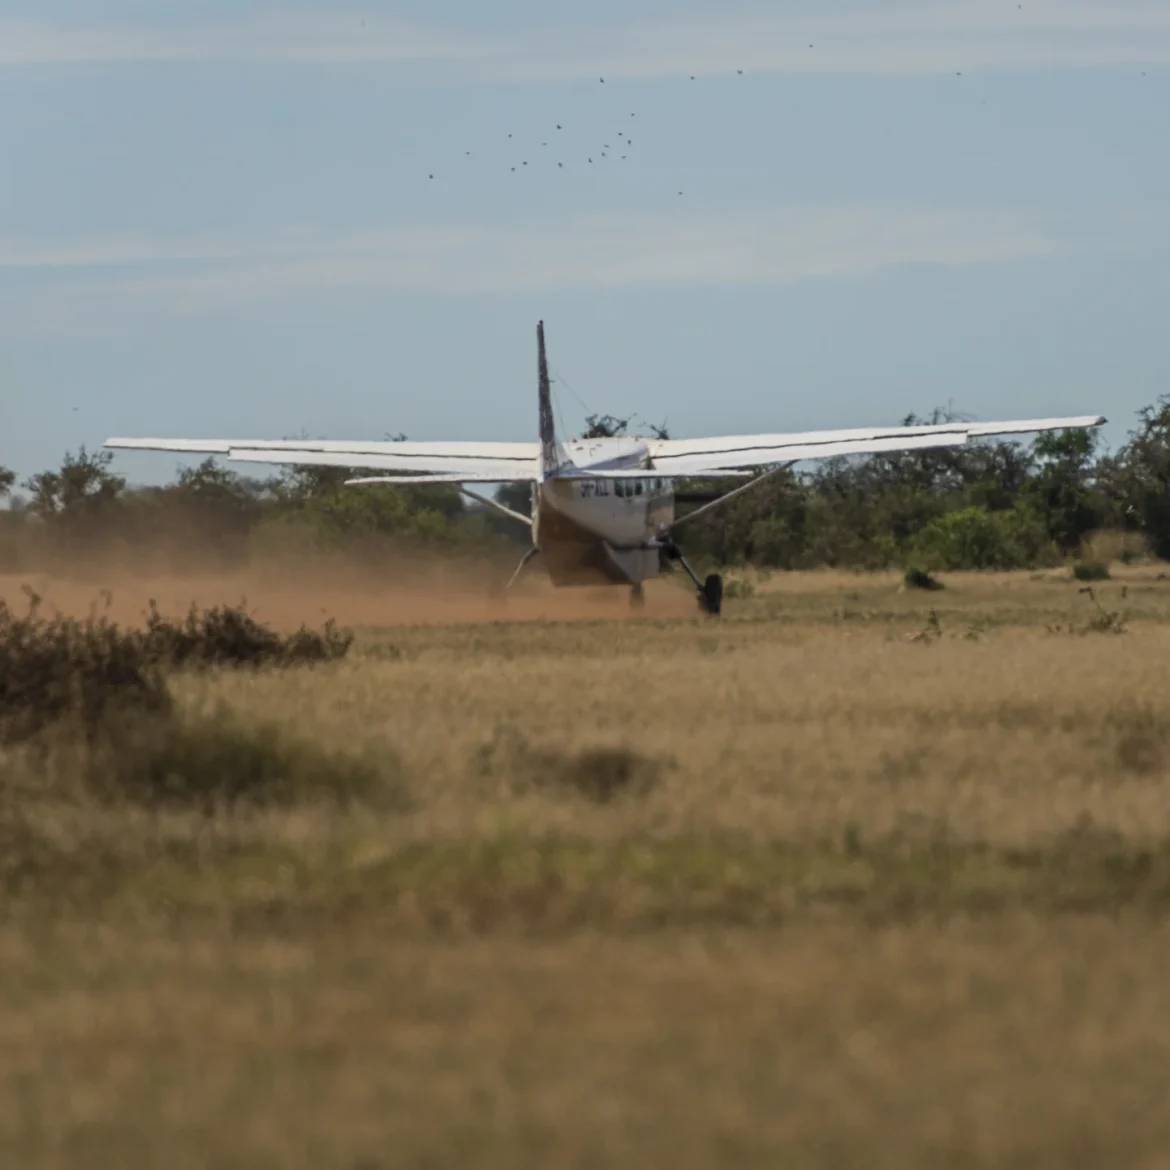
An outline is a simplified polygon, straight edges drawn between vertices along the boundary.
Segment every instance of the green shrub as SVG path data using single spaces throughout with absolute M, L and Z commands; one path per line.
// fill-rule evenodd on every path
M 1116 561 L 1128 565 L 1148 558 L 1150 554 L 1148 542 L 1143 534 L 1121 529 L 1103 529 L 1092 532 L 1081 542 L 1078 559 L 1084 562 L 1100 562 L 1108 565 Z
M 755 588 L 752 582 L 744 578 L 735 578 L 725 583 L 723 597 L 728 600 L 744 600 L 752 598 L 755 594 Z
M 968 507 L 947 513 L 932 520 L 918 533 L 911 546 L 913 558 L 918 564 L 937 570 L 1007 570 L 1027 567 L 1043 560 L 1050 554 L 1051 548 L 1044 526 L 1036 516 L 1027 510 L 1017 509 L 993 511 L 983 507 Z
M 1072 571 L 1075 579 L 1079 581 L 1101 581 L 1110 579 L 1110 569 L 1106 563 L 1095 561 L 1075 563 Z

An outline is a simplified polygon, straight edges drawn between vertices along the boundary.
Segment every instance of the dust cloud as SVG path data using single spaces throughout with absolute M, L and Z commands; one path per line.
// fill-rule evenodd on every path
M 632 609 L 626 587 L 556 589 L 536 567 L 505 599 L 502 595 L 500 574 L 495 567 L 433 561 L 426 564 L 412 563 L 405 574 L 338 567 L 275 568 L 271 567 L 196 572 L 140 571 L 132 564 L 77 567 L 68 573 L 0 574 L 0 599 L 18 614 L 26 612 L 32 596 L 37 596 L 42 614 L 85 618 L 93 613 L 127 626 L 142 622 L 152 601 L 166 617 L 182 617 L 191 606 L 243 605 L 259 620 L 279 630 L 318 626 L 331 618 L 343 627 L 359 628 L 499 622 L 569 621 L 688 618 L 696 616 L 695 598 L 683 582 L 669 579 L 647 583 L 644 607 Z

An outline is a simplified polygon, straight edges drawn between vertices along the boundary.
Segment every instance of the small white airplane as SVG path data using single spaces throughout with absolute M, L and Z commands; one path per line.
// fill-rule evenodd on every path
M 521 443 L 110 438 L 105 447 L 220 455 L 233 462 L 354 469 L 386 473 L 345 480 L 350 485 L 448 484 L 530 529 L 532 543 L 509 583 L 509 588 L 532 557 L 541 554 L 556 587 L 616 583 L 630 586 L 632 604 L 642 604 L 644 583 L 678 562 L 694 582 L 701 608 L 714 616 L 721 612 L 723 585 L 717 573 L 701 581 L 680 551 L 674 535 L 679 526 L 750 490 L 793 463 L 834 456 L 958 447 L 975 438 L 1101 426 L 1105 417 L 1089 416 L 986 423 L 957 422 L 932 425 L 674 440 L 618 437 L 560 441 L 555 430 L 542 321 L 537 327 L 539 441 Z M 675 520 L 675 479 L 740 477 L 748 481 Z M 469 484 L 498 484 L 507 482 L 532 484 L 533 506 L 530 518 L 468 488 Z

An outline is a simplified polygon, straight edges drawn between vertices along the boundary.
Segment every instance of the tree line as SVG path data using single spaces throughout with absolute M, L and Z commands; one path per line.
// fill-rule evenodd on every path
M 772 474 L 763 484 L 679 530 L 685 551 L 710 563 L 795 569 L 828 566 L 852 568 L 1005 569 L 1042 566 L 1085 554 L 1086 544 L 1103 531 L 1113 534 L 1115 550 L 1122 556 L 1150 555 L 1170 561 L 1170 394 L 1138 412 L 1136 425 L 1118 451 L 1105 452 L 1095 431 L 1048 432 L 1031 441 L 980 440 L 958 448 L 837 458 Z M 231 567 L 268 555 L 291 555 L 298 559 L 348 555 L 369 563 L 409 546 L 478 553 L 528 539 L 520 525 L 467 500 L 449 485 L 378 489 L 345 488 L 348 469 L 294 469 L 263 479 L 240 474 L 209 459 L 162 486 L 133 486 L 114 469 L 111 452 L 82 450 L 66 455 L 60 467 L 23 480 L 0 467 L 0 493 L 9 503 L 0 514 L 0 571 L 53 570 L 91 554 L 130 553 L 146 564 L 161 554 L 173 568 L 186 560 Z M 679 515 L 735 485 L 708 480 L 679 484 Z M 511 485 L 499 490 L 500 501 L 525 514 L 530 511 L 530 486 Z M 629 420 L 593 415 L 586 434 L 627 434 Z M 905 425 L 954 421 L 954 415 L 937 410 L 927 417 L 906 416 Z

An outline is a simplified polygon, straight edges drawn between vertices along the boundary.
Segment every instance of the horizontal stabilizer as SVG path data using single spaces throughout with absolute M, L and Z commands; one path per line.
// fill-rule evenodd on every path
M 649 468 L 632 469 L 578 468 L 571 465 L 564 465 L 554 473 L 546 478 L 546 482 L 559 480 L 572 481 L 582 481 L 599 479 L 616 480 L 644 480 L 650 478 L 671 478 L 677 476 L 691 478 L 690 473 L 667 471 L 657 466 Z M 750 478 L 754 472 L 741 470 L 707 468 L 702 473 L 703 478 Z
M 535 480 L 538 475 L 536 460 L 510 460 L 434 455 L 423 460 L 409 455 L 403 456 L 396 452 L 362 454 L 349 451 L 300 451 L 291 454 L 286 452 L 232 447 L 226 456 L 230 461 L 265 464 L 335 467 L 394 472 L 441 474 L 479 478 L 480 482 L 502 482 L 516 480 Z
M 479 483 L 488 484 L 508 482 L 536 482 L 538 478 L 536 472 L 526 475 L 501 478 L 493 475 L 443 474 L 418 476 L 404 475 L 362 477 L 344 480 L 344 485 L 349 486 L 373 485 L 384 484 L 395 486 L 411 486 L 440 484 L 455 485 Z

